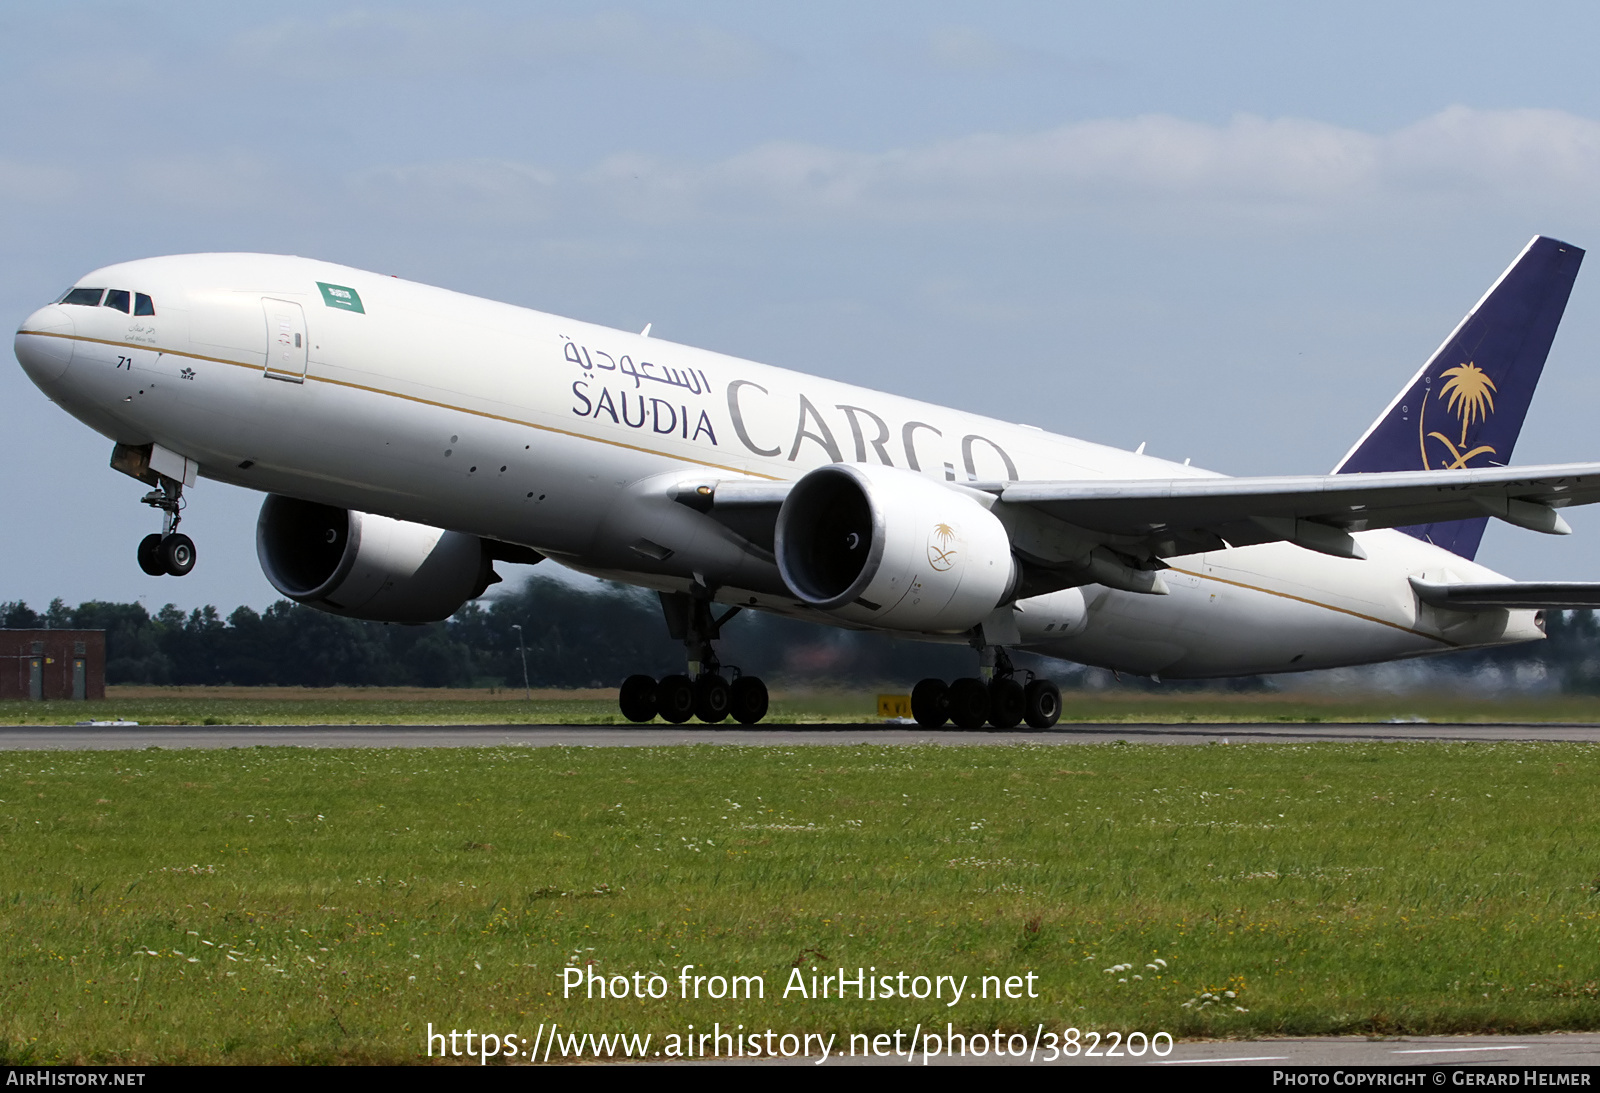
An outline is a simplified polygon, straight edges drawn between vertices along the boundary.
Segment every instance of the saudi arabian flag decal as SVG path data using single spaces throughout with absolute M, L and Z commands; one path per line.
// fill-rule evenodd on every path
M 327 307 L 364 314 L 364 309 L 358 294 L 353 288 L 318 282 L 317 283 Z

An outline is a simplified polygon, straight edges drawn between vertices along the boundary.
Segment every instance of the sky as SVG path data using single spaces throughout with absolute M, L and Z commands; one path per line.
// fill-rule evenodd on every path
M 1600 245 L 1600 88 L 1576 45 L 1600 40 L 1600 7 L 1588 4 L 962 3 L 340 4 L 0 3 L 0 316 L 13 325 L 92 268 L 172 252 L 247 250 L 312 256 L 617 327 L 857 383 L 1237 474 L 1326 473 L 1534 234 Z M 190 493 L 184 528 L 198 541 L 199 565 L 183 580 L 142 575 L 133 548 L 158 522 L 136 482 L 107 468 L 111 444 L 49 403 L 13 362 L 0 370 L 0 446 L 18 503 L 0 526 L 0 599 L 265 605 L 277 598 L 254 560 L 255 493 L 202 480 Z M 1520 463 L 1600 460 L 1592 413 L 1600 398 L 1600 269 L 1581 274 L 1513 460 Z M 1600 513 L 1572 510 L 1570 538 L 1492 525 L 1478 559 L 1516 579 L 1600 580 Z

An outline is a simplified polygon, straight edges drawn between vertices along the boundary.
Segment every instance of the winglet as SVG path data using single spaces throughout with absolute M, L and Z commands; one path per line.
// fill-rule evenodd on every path
M 1335 474 L 1428 469 L 1433 470 L 1508 465 L 1585 251 L 1569 244 L 1543 236 L 1535 237 L 1333 470 Z M 1406 532 L 1469 559 L 1475 555 L 1487 520 L 1474 519 L 1402 528 Z

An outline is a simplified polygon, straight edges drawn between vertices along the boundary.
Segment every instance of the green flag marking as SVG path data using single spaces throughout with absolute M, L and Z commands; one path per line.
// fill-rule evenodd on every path
M 317 283 L 327 307 L 364 314 L 364 309 L 358 294 L 353 288 L 318 282 Z

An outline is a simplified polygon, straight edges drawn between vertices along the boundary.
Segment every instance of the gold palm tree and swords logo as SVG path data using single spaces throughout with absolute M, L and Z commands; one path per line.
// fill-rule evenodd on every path
M 927 555 L 930 566 L 937 572 L 946 572 L 954 566 L 956 553 L 956 533 L 949 524 L 941 522 L 936 524 L 928 539 Z
M 1484 371 L 1470 361 L 1446 370 L 1441 374 L 1446 380 L 1439 391 L 1438 398 L 1447 402 L 1446 410 L 1454 414 L 1460 421 L 1459 439 L 1454 440 L 1441 431 L 1426 432 L 1425 419 L 1428 399 L 1424 398 L 1419 419 L 1419 441 L 1424 469 L 1465 469 L 1468 460 L 1483 454 L 1498 454 L 1492 446 L 1481 444 L 1468 449 L 1467 435 L 1473 424 L 1485 421 L 1494 413 L 1495 384 Z M 1448 452 L 1439 456 L 1437 468 L 1431 466 L 1427 443 L 1429 439 L 1437 440 Z

